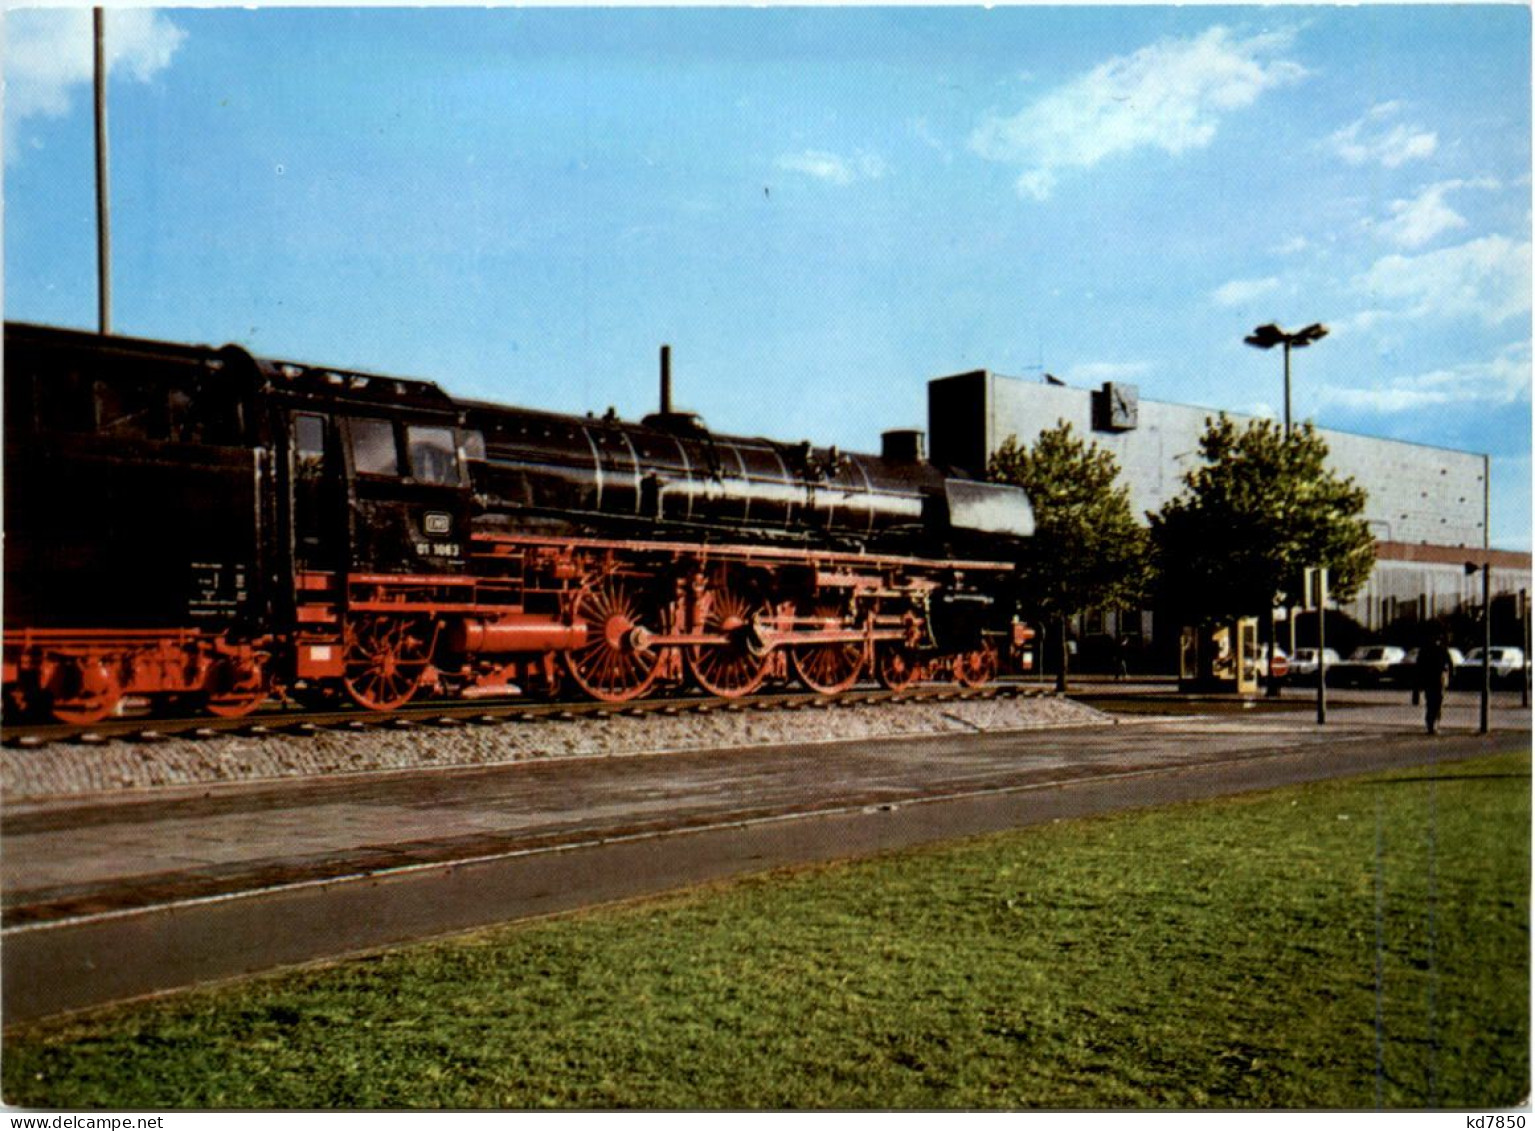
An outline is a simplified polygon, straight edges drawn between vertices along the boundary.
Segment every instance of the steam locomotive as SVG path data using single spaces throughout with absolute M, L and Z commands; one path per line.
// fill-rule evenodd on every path
M 939 675 L 978 685 L 995 675 L 999 642 L 1011 628 L 1009 547 L 1032 532 L 1032 512 L 1022 491 L 945 472 L 924 460 L 918 433 L 887 432 L 881 456 L 711 433 L 694 415 L 671 410 L 669 357 L 663 347 L 661 411 L 639 421 L 560 415 L 453 398 L 430 382 L 259 358 L 233 345 L 218 349 L 11 323 L 5 325 L 5 559 L 3 689 L 7 717 L 43 714 L 74 725 L 94 722 L 134 700 L 239 717 L 275 694 L 390 711 L 423 692 L 461 697 L 576 692 L 615 703 L 686 683 L 732 698 L 788 678 L 829 696 L 869 674 L 891 688 Z

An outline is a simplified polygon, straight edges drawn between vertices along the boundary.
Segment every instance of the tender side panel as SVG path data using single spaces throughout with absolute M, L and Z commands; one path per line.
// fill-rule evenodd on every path
M 230 378 L 210 354 L 178 349 L 160 351 L 110 339 L 8 335 L 6 384 L 5 537 L 6 626 L 11 627 L 193 627 L 214 631 L 257 619 L 260 613 L 261 501 L 268 469 L 262 454 L 243 443 L 245 407 Z

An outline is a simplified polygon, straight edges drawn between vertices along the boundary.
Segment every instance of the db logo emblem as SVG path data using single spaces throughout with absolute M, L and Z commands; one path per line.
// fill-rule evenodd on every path
M 427 534 L 439 536 L 451 533 L 452 525 L 452 520 L 450 515 L 438 512 L 430 512 L 425 515 L 424 522 L 424 529 Z

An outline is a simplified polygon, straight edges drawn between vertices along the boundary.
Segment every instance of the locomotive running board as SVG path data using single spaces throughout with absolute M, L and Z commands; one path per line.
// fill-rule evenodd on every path
M 753 561 L 768 560 L 806 564 L 828 562 L 861 567 L 901 566 L 962 571 L 1013 571 L 1016 564 L 1008 561 L 955 559 L 936 560 L 911 556 L 806 548 L 727 543 L 704 543 L 657 541 L 637 541 L 590 538 L 525 536 L 478 532 L 472 536 L 471 545 L 490 547 L 488 556 L 497 556 L 513 549 L 544 547 L 609 552 L 619 548 L 626 553 L 663 554 L 709 560 Z

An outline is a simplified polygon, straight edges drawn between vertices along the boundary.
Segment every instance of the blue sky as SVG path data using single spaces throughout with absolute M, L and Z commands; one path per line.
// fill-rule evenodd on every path
M 134 335 L 243 345 L 271 355 L 437 379 L 454 393 L 564 411 L 640 415 L 654 406 L 657 345 L 672 343 L 677 399 L 718 429 L 876 450 L 882 429 L 924 425 L 926 379 L 975 367 L 1093 387 L 1110 378 L 1138 384 L 1143 397 L 1276 415 L 1282 403 L 1280 358 L 1242 344 L 1255 324 L 1327 322 L 1332 336 L 1295 356 L 1295 414 L 1327 427 L 1492 453 L 1495 545 L 1530 547 L 1530 12 L 1526 6 L 687 9 L 186 9 L 109 11 L 115 330 Z M 87 10 L 10 10 L 5 18 L 5 313 L 12 318 L 91 328 L 95 319 L 89 24 Z

